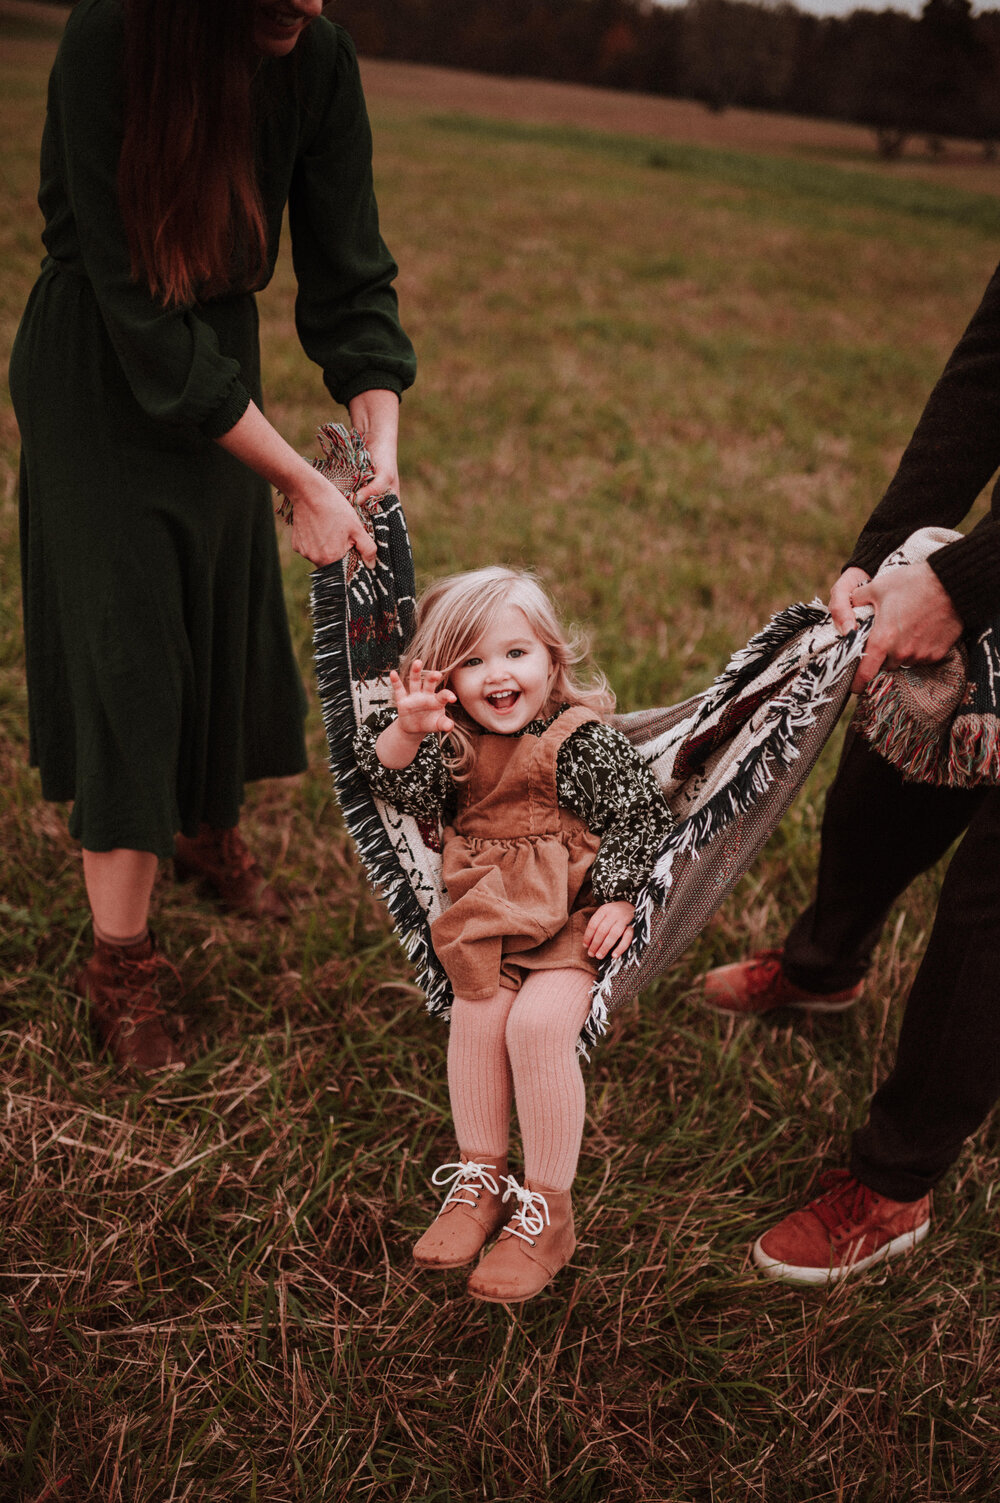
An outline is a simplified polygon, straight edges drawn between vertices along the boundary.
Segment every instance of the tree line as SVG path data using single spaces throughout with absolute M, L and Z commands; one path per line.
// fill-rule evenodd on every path
M 684 5 L 664 6 L 645 0 L 336 0 L 328 12 L 348 28 L 363 55 L 456 67 L 499 74 L 570 81 L 700 100 L 713 111 L 738 106 L 853 122 L 874 129 L 882 155 L 896 155 L 909 135 L 922 135 L 935 150 L 949 136 L 982 141 L 990 156 L 1000 140 L 1000 11 L 973 15 L 970 0 L 928 0 L 918 18 L 897 12 L 858 10 L 844 17 L 817 17 L 786 3 L 771 5 L 749 0 L 688 0 Z

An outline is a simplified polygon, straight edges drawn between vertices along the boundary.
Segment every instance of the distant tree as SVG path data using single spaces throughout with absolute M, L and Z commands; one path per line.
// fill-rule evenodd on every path
M 684 12 L 681 7 L 650 4 L 643 14 L 641 50 L 633 65 L 635 87 L 647 92 L 674 95 L 682 94 L 682 67 Z
M 773 8 L 743 0 L 689 0 L 685 7 L 682 46 L 684 92 L 717 110 L 736 104 L 754 107 L 779 107 L 794 71 L 795 47 L 795 25 L 791 6 Z
M 975 110 L 977 123 L 975 138 L 982 141 L 988 159 L 995 157 L 1000 139 L 1000 11 L 985 12 L 975 18 L 975 29 L 982 60 L 980 72 L 976 80 Z
M 330 12 L 352 31 L 362 53 L 510 75 L 559 79 L 697 98 L 716 110 L 736 105 L 853 121 L 873 128 L 881 155 L 897 155 L 910 135 L 923 136 L 935 151 L 950 135 L 979 138 L 990 153 L 1000 141 L 1000 11 L 973 16 L 970 0 L 926 0 L 919 20 L 895 11 L 857 10 L 846 16 L 822 18 L 800 11 L 786 0 L 691 0 L 669 7 L 652 0 L 336 0 Z
M 914 88 L 914 109 L 923 130 L 934 136 L 974 136 L 978 134 L 977 106 L 980 78 L 986 58 L 977 38 L 970 0 L 926 0 L 913 39 L 917 54 Z

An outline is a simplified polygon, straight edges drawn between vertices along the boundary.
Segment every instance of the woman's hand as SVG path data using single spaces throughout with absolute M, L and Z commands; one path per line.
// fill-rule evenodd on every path
M 603 959 L 610 951 L 613 959 L 625 953 L 632 942 L 635 908 L 633 904 L 620 900 L 600 905 L 591 917 L 584 935 L 584 942 L 588 955 L 597 959 Z
M 377 555 L 376 545 L 355 509 L 343 494 L 317 470 L 308 466 L 294 490 L 284 492 L 292 506 L 292 547 L 316 566 L 323 566 L 342 559 L 354 546 L 366 567 L 373 568 Z
M 353 545 L 368 567 L 374 566 L 377 552 L 375 544 L 347 498 L 305 459 L 294 451 L 268 421 L 252 401 L 234 427 L 217 439 L 219 445 L 279 490 L 293 506 L 292 539 L 294 549 L 319 567 L 342 559 Z
M 444 675 L 434 670 L 425 670 L 418 659 L 411 666 L 407 685 L 393 669 L 389 674 L 398 717 L 377 738 L 375 748 L 379 761 L 387 768 L 400 769 L 409 766 L 416 755 L 421 742 L 426 735 L 437 732 L 445 734 L 454 728 L 454 722 L 447 713 L 447 705 L 457 701 L 453 691 L 438 687 Z
M 364 438 L 374 469 L 374 476 L 356 494 L 357 501 L 389 493 L 399 497 L 400 487 L 397 454 L 400 402 L 394 392 L 382 389 L 373 389 L 360 394 L 350 402 L 349 409 L 352 425 Z

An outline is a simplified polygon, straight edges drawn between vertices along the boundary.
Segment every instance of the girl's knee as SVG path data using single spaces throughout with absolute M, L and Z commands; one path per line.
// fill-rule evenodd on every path
M 561 991 L 537 986 L 523 988 L 507 1018 L 506 1035 L 508 1049 L 515 1052 L 521 1050 L 575 1052 L 578 1038 L 589 1011 L 589 988 L 583 988 L 579 997 L 567 996 Z

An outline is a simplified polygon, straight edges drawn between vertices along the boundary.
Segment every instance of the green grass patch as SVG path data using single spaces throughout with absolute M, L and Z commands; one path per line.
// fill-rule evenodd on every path
M 433 127 L 482 140 L 508 141 L 612 156 L 630 164 L 673 174 L 682 174 L 769 197 L 774 203 L 802 198 L 838 208 L 864 208 L 892 214 L 937 220 L 994 238 L 1000 231 L 1000 204 L 993 195 L 963 191 L 918 180 L 782 155 L 778 156 L 612 134 L 566 125 L 543 125 L 454 114 L 428 116 Z

